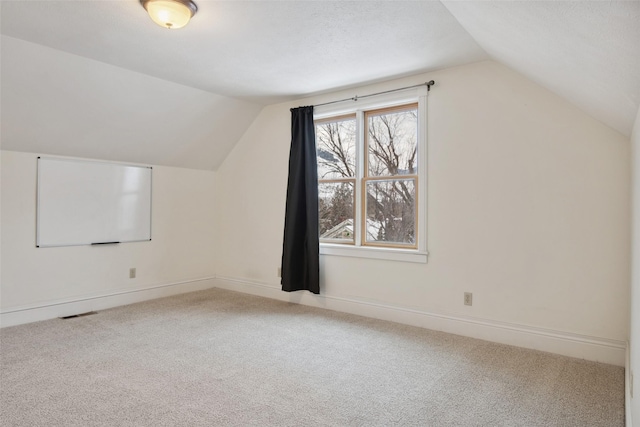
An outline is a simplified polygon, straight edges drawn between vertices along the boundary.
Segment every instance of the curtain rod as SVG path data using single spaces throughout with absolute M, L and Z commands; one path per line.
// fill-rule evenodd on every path
M 315 104 L 314 107 L 322 106 L 347 101 L 357 101 L 360 99 L 383 94 L 404 90 L 418 87 L 423 86 L 427 86 L 427 91 L 430 91 L 431 86 L 435 84 L 435 80 L 432 80 L 427 82 L 411 86 L 404 87 L 375 93 L 361 96 L 359 98 L 357 95 L 353 97 L 327 102 L 325 103 Z

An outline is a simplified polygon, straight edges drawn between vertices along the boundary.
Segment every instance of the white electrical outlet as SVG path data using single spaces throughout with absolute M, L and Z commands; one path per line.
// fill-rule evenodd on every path
M 465 292 L 464 295 L 464 305 L 471 306 L 472 306 L 472 293 L 469 292 Z
M 130 268 L 129 273 L 129 277 L 132 279 L 136 277 L 136 268 Z

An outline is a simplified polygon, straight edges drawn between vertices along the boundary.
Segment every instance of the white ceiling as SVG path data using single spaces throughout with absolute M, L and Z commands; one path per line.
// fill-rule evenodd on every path
M 153 24 L 137 0 L 103 1 L 1 0 L 2 66 L 2 148 L 9 149 L 209 169 L 216 169 L 264 104 L 489 59 L 503 63 L 558 94 L 625 135 L 629 135 L 640 101 L 640 1 L 516 1 L 212 1 L 196 0 L 200 10 L 187 28 L 169 31 Z
M 266 104 L 331 89 L 488 59 L 485 53 L 439 1 L 196 1 L 200 9 L 186 28 L 171 31 L 153 24 L 138 0 L 114 1 L 2 1 L 2 33 L 10 36 L 222 95 L 244 98 Z

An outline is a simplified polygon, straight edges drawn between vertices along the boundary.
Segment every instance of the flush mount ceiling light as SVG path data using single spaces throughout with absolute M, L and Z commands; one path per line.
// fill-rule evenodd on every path
M 189 0 L 140 0 L 140 2 L 147 11 L 153 21 L 163 27 L 170 29 L 175 29 L 183 27 L 188 23 L 191 18 L 197 11 L 197 6 L 193 1 Z

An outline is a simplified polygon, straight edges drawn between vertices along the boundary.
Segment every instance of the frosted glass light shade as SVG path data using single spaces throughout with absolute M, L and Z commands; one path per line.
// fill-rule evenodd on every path
M 170 29 L 175 29 L 183 27 L 188 23 L 191 18 L 197 11 L 197 6 L 191 0 L 140 0 L 143 6 L 147 11 L 154 22 L 163 27 Z

